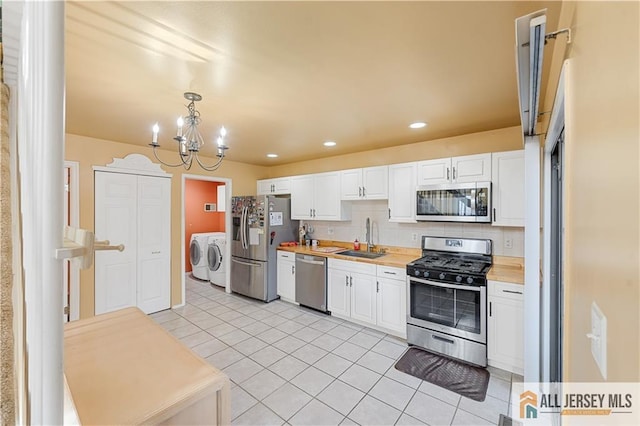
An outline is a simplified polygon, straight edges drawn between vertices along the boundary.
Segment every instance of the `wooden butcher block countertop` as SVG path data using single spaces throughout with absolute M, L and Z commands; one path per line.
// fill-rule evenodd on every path
M 309 248 L 305 246 L 287 247 L 278 247 L 279 250 L 325 257 L 373 264 L 401 268 L 405 268 L 408 263 L 421 257 L 421 250 L 417 249 L 385 246 L 376 246 L 376 250 L 383 247 L 387 252 L 382 256 L 375 259 L 360 258 L 351 256 L 345 256 L 335 251 L 353 250 L 353 244 L 349 243 L 323 240 L 317 249 Z M 366 251 L 366 244 L 361 244 L 360 251 Z
M 494 256 L 493 260 L 493 264 L 487 275 L 487 279 L 489 280 L 519 284 L 524 284 L 524 259 L 517 257 Z
M 196 355 L 136 307 L 121 310 L 66 324 L 64 329 L 65 375 L 81 424 L 146 424 L 191 422 L 213 424 L 230 424 L 229 380 L 227 376 Z M 183 417 L 187 411 L 191 417 Z M 193 411 L 199 412 L 193 417 Z

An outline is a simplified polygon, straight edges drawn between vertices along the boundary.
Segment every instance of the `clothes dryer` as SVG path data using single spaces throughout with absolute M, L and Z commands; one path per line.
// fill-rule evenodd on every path
M 190 250 L 190 260 L 192 267 L 192 274 L 195 278 L 208 281 L 209 278 L 208 273 L 207 250 L 208 246 L 208 239 L 214 233 L 195 233 L 191 235 Z
M 209 236 L 207 255 L 209 280 L 212 284 L 224 287 L 226 286 L 226 235 L 223 231 L 218 233 L 214 233 Z

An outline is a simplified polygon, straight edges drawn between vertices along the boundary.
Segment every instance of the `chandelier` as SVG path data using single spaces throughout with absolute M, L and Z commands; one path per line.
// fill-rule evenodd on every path
M 185 117 L 179 117 L 177 121 L 177 135 L 173 138 L 177 143 L 177 149 L 180 161 L 179 163 L 173 164 L 167 163 L 161 160 L 157 155 L 156 148 L 160 147 L 158 140 L 159 127 L 157 123 L 153 126 L 152 142 L 149 145 L 153 148 L 153 152 L 156 159 L 165 166 L 172 167 L 178 167 L 182 166 L 188 171 L 195 160 L 202 168 L 208 171 L 214 171 L 219 168 L 225 156 L 225 152 L 228 148 L 224 143 L 224 138 L 226 135 L 226 130 L 223 126 L 217 139 L 217 153 L 218 161 L 212 165 L 207 165 L 202 162 L 198 155 L 205 142 L 198 129 L 201 120 L 199 111 L 196 110 L 195 103 L 202 100 L 202 96 L 193 92 L 185 92 L 184 97 L 191 102 L 187 105 L 188 113 Z

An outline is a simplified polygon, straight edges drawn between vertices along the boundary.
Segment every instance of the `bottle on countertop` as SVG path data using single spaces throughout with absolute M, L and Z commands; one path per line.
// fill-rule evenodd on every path
M 354 250 L 359 250 L 360 248 L 360 243 L 357 238 L 356 238 L 354 242 Z

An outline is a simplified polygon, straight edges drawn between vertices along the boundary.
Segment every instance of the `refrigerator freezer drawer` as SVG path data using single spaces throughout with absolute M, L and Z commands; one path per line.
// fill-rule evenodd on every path
M 265 262 L 233 257 L 231 259 L 231 290 L 236 293 L 268 302 L 267 279 L 267 263 Z

